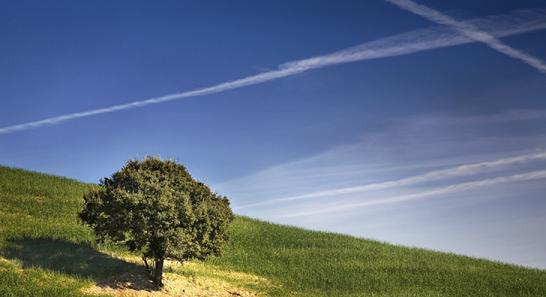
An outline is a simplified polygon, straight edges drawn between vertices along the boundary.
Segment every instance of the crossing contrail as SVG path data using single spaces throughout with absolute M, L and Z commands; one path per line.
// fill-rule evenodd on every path
M 101 108 L 85 111 L 72 113 L 0 128 L 0 134 L 5 134 L 57 124 L 76 119 L 156 104 L 187 98 L 219 93 L 247 86 L 254 85 L 301 73 L 310 70 L 335 65 L 359 61 L 405 55 L 422 51 L 459 45 L 474 42 L 476 39 L 440 26 L 403 33 L 369 42 L 333 53 L 281 64 L 277 69 L 199 89 L 183 92 Z M 546 28 L 546 9 L 540 9 L 515 11 L 509 14 L 492 16 L 460 22 L 466 26 L 470 26 L 497 38 L 538 30 Z
M 500 184 L 514 182 L 536 180 L 546 178 L 546 170 L 542 170 L 507 176 L 504 176 L 481 180 L 455 184 L 426 191 L 404 195 L 390 197 L 362 202 L 339 205 L 333 206 L 302 212 L 283 215 L 279 217 L 296 217 L 316 215 L 341 211 L 372 206 L 397 203 L 421 199 L 427 198 L 435 196 L 461 192 L 478 188 Z
M 410 0 L 385 0 L 401 8 L 439 24 L 448 26 L 463 35 L 475 41 L 483 43 L 491 48 L 512 58 L 520 60 L 529 65 L 546 74 L 546 64 L 539 59 L 528 54 L 522 52 L 505 44 L 492 34 L 485 31 L 481 30 L 472 24 L 458 21 L 451 17 L 429 7 L 414 2 Z
M 489 169 L 505 166 L 530 162 L 535 161 L 546 160 L 546 151 L 542 152 L 516 156 L 481 162 L 457 166 L 439 170 L 435 170 L 422 174 L 389 181 L 367 184 L 359 186 L 347 187 L 313 192 L 300 195 L 262 201 L 243 205 L 235 208 L 240 209 L 277 204 L 292 201 L 303 200 L 331 196 L 389 189 L 450 178 L 476 174 Z

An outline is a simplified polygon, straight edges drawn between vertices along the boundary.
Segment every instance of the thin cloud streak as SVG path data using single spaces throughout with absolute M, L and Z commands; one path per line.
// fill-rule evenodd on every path
M 360 186 L 347 187 L 329 190 L 314 192 L 300 195 L 258 202 L 237 207 L 239 209 L 277 204 L 286 202 L 347 194 L 389 189 L 421 183 L 435 181 L 447 178 L 458 177 L 468 175 L 476 174 L 486 170 L 498 167 L 524 163 L 532 161 L 542 160 L 546 160 L 546 152 L 539 152 L 541 153 L 528 154 L 488 161 L 464 165 L 438 170 L 431 171 L 424 174 L 409 177 L 395 180 L 368 184 Z
M 541 179 L 546 178 L 546 170 L 534 171 L 516 175 L 504 176 L 476 181 L 462 183 L 434 189 L 427 191 L 404 195 L 390 197 L 357 203 L 346 204 L 338 206 L 329 207 L 305 212 L 302 212 L 279 216 L 287 218 L 292 217 L 296 217 L 309 216 L 342 211 L 358 208 L 361 208 L 380 205 L 398 203 L 421 199 L 427 198 L 435 196 L 449 194 L 466 191 L 474 189 L 506 183 L 526 181 Z
M 442 25 L 449 26 L 464 36 L 476 41 L 481 42 L 493 49 L 510 57 L 520 60 L 541 72 L 546 73 L 546 64 L 539 59 L 528 54 L 522 52 L 505 44 L 492 34 L 489 33 L 478 28 L 470 23 L 458 21 L 451 17 L 429 7 L 414 2 L 410 0 L 384 0 L 395 5 L 402 9 L 423 17 L 429 20 Z
M 412 31 L 377 40 L 330 54 L 281 64 L 278 69 L 215 85 L 210 87 L 122 104 L 82 112 L 78 112 L 0 128 L 0 134 L 5 134 L 57 124 L 76 119 L 125 110 L 187 98 L 208 95 L 266 82 L 298 74 L 310 70 L 340 64 L 373 59 L 405 55 L 422 51 L 464 44 L 474 42 L 473 38 L 466 37 L 441 27 L 432 28 Z M 509 14 L 470 20 L 461 23 L 478 28 L 492 36 L 500 37 L 514 35 L 546 28 L 546 9 L 516 11 Z

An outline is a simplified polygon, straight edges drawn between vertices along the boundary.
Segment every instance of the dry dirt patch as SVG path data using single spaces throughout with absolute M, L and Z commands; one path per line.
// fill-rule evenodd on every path
M 184 276 L 172 273 L 165 273 L 163 281 L 165 286 L 159 291 L 154 289 L 152 282 L 145 275 L 125 273 L 98 283 L 93 286 L 83 290 L 84 293 L 97 294 L 108 294 L 116 296 L 131 297 L 159 297 L 184 296 L 223 297 L 232 297 L 237 296 L 250 297 L 259 295 L 246 289 L 240 288 L 223 281 L 211 278 L 202 277 Z
M 256 297 L 264 295 L 236 285 L 234 284 L 239 284 L 262 287 L 269 287 L 274 286 L 270 280 L 256 275 L 241 272 L 229 271 L 216 267 L 196 262 L 190 262 L 182 264 L 175 261 L 165 261 L 165 266 L 163 278 L 164 287 L 160 290 L 156 290 L 152 282 L 145 274 L 135 273 L 126 273 L 114 276 L 99 282 L 92 286 L 81 290 L 85 293 L 94 294 L 107 294 L 115 296 L 128 297 L 171 297 L 175 296 L 200 297 Z M 140 264 L 141 259 L 134 256 L 124 256 L 111 254 L 111 256 L 132 263 Z M 190 275 L 179 274 L 180 269 L 190 273 Z

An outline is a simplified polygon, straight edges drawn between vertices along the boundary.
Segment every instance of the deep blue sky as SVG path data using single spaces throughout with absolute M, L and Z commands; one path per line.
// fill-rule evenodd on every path
M 198 178 L 231 197 L 235 206 L 293 195 L 394 179 L 451 166 L 539 152 L 546 149 L 546 74 L 480 44 L 474 43 L 399 56 L 345 64 L 314 70 L 286 78 L 221 93 L 75 120 L 52 126 L 0 135 L 0 164 L 31 169 L 94 182 L 120 168 L 126 159 L 154 155 L 178 159 Z M 3 1 L 0 13 L 0 127 L 214 85 L 272 69 L 286 62 L 325 54 L 400 33 L 438 25 L 383 1 L 153 1 Z M 334 196 L 271 207 L 242 209 L 238 212 L 280 222 L 497 259 L 546 268 L 546 243 L 542 231 L 546 225 L 543 214 L 546 209 L 544 180 L 507 184 L 449 195 L 430 203 L 422 201 L 347 212 L 330 217 L 321 215 L 285 218 L 281 214 L 317 209 L 327 202 L 341 203 L 367 198 L 358 193 L 350 197 Z M 461 20 L 546 6 L 543 1 L 428 1 L 423 3 Z M 546 30 L 540 30 L 503 38 L 504 43 L 546 61 Z M 535 161 L 466 179 L 475 180 L 546 168 L 545 161 Z M 449 184 L 447 181 L 394 190 L 396 195 Z

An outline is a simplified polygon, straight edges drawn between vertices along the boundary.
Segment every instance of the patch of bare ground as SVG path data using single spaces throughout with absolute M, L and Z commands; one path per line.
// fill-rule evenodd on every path
M 136 272 L 123 274 L 110 277 L 82 290 L 84 293 L 96 295 L 104 294 L 123 297 L 171 297 L 176 296 L 199 297 L 259 297 L 264 295 L 251 290 L 246 287 L 254 287 L 269 288 L 275 286 L 269 279 L 248 273 L 224 270 L 218 267 L 197 262 L 189 262 L 183 263 L 166 260 L 163 278 L 164 287 L 160 290 L 156 290 L 151 280 L 144 274 Z M 121 255 L 111 254 L 111 256 L 124 261 L 141 265 L 142 260 L 138 257 L 130 255 Z
M 83 289 L 83 293 L 94 294 L 107 294 L 115 296 L 130 297 L 170 297 L 174 296 L 209 297 L 229 297 L 240 296 L 244 297 L 259 296 L 259 295 L 246 289 L 240 288 L 218 279 L 204 277 L 184 276 L 173 273 L 165 273 L 163 278 L 164 286 L 161 290 L 156 290 L 153 284 L 146 275 L 140 274 L 126 273 L 121 275 L 112 277 L 97 283 L 91 287 Z

